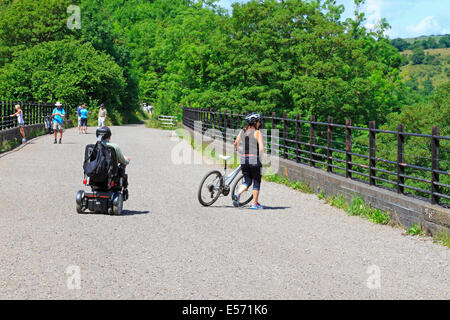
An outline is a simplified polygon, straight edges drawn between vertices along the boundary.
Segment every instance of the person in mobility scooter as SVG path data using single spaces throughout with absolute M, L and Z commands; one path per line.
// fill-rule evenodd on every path
M 96 144 L 88 144 L 85 149 L 84 166 L 84 178 L 83 183 L 91 187 L 92 192 L 88 193 L 82 190 L 79 190 L 76 197 L 76 208 L 78 213 L 83 213 L 87 210 L 99 213 L 107 213 L 113 215 L 120 215 L 122 212 L 123 204 L 128 198 L 128 177 L 125 171 L 125 167 L 130 163 L 130 158 L 124 155 L 118 145 L 110 142 L 111 134 L 111 130 L 107 127 L 97 128 L 96 134 L 98 139 Z

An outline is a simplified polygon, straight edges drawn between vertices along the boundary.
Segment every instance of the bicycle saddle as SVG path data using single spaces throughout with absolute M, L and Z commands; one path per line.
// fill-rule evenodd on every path
M 231 156 L 219 155 L 219 158 L 226 161 L 227 159 L 228 161 L 231 157 Z

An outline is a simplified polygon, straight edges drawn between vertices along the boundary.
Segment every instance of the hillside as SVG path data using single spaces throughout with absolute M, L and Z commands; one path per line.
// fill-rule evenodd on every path
M 413 38 L 404 38 L 402 39 L 411 44 L 417 41 L 421 41 L 426 40 L 432 38 L 434 38 L 437 42 L 442 38 L 446 36 L 447 35 L 431 35 L 429 36 L 421 36 Z
M 410 60 L 413 53 L 413 50 L 406 50 L 401 53 L 407 60 L 409 63 L 401 67 L 401 73 L 405 81 L 413 80 L 416 79 L 419 89 L 424 89 L 424 81 L 430 78 L 434 88 L 446 82 L 450 81 L 450 48 L 439 48 L 437 49 L 430 49 L 424 50 L 425 56 L 424 62 L 429 62 L 426 60 L 431 60 L 431 63 L 412 64 Z M 432 59 L 425 59 L 429 56 L 435 57 Z

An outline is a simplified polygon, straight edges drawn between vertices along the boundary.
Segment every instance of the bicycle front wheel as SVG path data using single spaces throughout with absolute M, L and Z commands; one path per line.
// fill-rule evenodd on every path
M 243 206 L 247 204 L 253 199 L 253 195 L 251 191 L 247 189 L 247 190 L 242 193 L 241 194 L 239 200 L 239 206 Z M 233 186 L 232 191 L 232 195 L 237 194 L 240 188 L 244 181 L 244 175 L 240 175 L 236 180 L 236 181 Z
M 213 204 L 219 197 L 222 192 L 223 188 L 223 179 L 222 174 L 218 171 L 212 171 L 208 173 L 203 179 L 200 185 L 198 192 L 198 199 L 200 203 L 204 206 L 209 206 Z

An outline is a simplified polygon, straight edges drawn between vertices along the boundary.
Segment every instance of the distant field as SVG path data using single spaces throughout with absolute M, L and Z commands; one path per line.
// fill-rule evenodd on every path
M 401 67 L 401 73 L 405 81 L 409 80 L 411 77 L 416 76 L 419 84 L 419 88 L 423 88 L 423 81 L 430 77 L 434 87 L 436 87 L 446 82 L 450 81 L 450 76 L 449 78 L 450 70 L 450 66 L 449 62 L 450 58 L 450 48 L 441 48 L 437 49 L 430 49 L 424 50 L 426 54 L 438 56 L 438 58 L 440 61 L 440 65 L 426 65 L 422 64 L 416 65 L 409 64 Z M 400 54 L 407 56 L 412 54 L 412 50 L 406 50 Z
M 438 48 L 436 49 L 428 49 L 424 50 L 426 54 L 437 55 L 441 54 L 440 55 L 445 57 L 450 55 L 450 48 Z M 403 55 L 408 55 L 412 54 L 412 50 L 406 50 L 400 53 Z
M 421 41 L 430 38 L 435 38 L 436 40 L 437 41 L 445 35 L 438 35 L 436 36 L 423 36 L 415 38 L 406 38 L 402 39 L 409 43 L 414 43 L 416 41 Z

